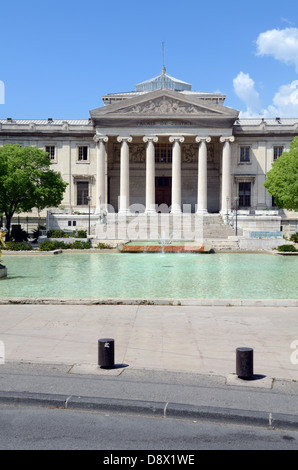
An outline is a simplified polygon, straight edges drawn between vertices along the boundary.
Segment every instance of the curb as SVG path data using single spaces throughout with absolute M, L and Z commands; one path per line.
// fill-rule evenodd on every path
M 105 305 L 138 305 L 181 306 L 195 306 L 246 307 L 298 307 L 298 299 L 211 299 L 190 299 L 160 298 L 156 299 L 146 298 L 102 298 L 92 299 L 88 298 L 84 299 L 50 298 L 34 298 L 13 297 L 9 298 L 1 298 L 0 305 L 12 305 L 16 304 L 23 305 Z
M 0 391 L 0 404 L 26 406 L 48 407 L 62 409 L 94 411 L 144 415 L 171 419 L 178 419 L 203 420 L 216 422 L 242 425 L 259 426 L 271 429 L 286 429 L 294 431 L 298 431 L 298 415 L 291 415 L 279 413 L 272 413 L 268 412 L 217 407 L 199 406 L 165 402 L 156 402 L 136 400 L 108 399 L 107 398 L 37 393 L 18 392 Z

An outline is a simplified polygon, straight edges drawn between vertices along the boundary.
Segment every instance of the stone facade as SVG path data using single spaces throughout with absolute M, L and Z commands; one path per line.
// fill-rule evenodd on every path
M 277 209 L 271 196 L 264 187 L 266 176 L 275 158 L 288 149 L 292 140 L 298 134 L 298 119 L 239 119 L 239 112 L 224 106 L 225 97 L 219 94 L 192 92 L 190 85 L 179 81 L 179 92 L 174 88 L 176 80 L 166 75 L 163 69 L 163 75 L 154 79 L 156 89 L 148 91 L 153 82 L 149 80 L 137 88 L 136 92 L 106 95 L 103 99 L 104 106 L 91 110 L 89 120 L 32 120 L 0 119 L 0 146 L 10 143 L 35 146 L 48 152 L 54 169 L 60 172 L 63 178 L 68 184 L 60 210 L 53 208 L 52 212 L 71 214 L 69 228 L 73 229 L 75 213 L 97 215 L 101 220 L 103 211 L 125 214 L 135 210 L 151 214 L 157 210 L 179 214 L 186 206 L 188 211 L 199 214 L 219 213 L 231 220 L 236 204 L 239 211 L 239 224 L 245 228 L 254 226 L 264 230 L 264 211 L 273 210 L 279 221 L 274 220 L 274 228 L 285 226 L 290 233 L 297 229 L 298 214 Z M 158 80 L 168 86 L 158 88 Z

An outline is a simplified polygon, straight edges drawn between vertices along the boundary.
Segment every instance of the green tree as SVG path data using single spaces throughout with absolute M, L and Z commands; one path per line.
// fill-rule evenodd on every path
M 34 207 L 41 210 L 47 207 L 56 207 L 61 203 L 67 184 L 62 180 L 61 175 L 50 168 L 51 163 L 47 153 L 35 147 L 22 147 L 19 145 L 8 144 L 0 148 L 0 212 L 4 212 L 6 219 L 6 227 L 9 234 L 10 230 L 12 217 L 15 213 L 26 212 L 30 212 Z
M 273 163 L 272 168 L 267 174 L 267 178 L 264 185 L 268 191 L 274 198 L 276 205 L 281 208 L 298 211 L 298 136 L 296 136 L 291 143 L 289 152 L 285 152 Z

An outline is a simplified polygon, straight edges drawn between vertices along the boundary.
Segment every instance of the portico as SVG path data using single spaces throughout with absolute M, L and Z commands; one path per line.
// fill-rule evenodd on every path
M 146 213 L 155 213 L 158 205 L 168 203 L 170 199 L 156 201 L 156 175 L 171 178 L 171 201 L 169 209 L 171 213 L 181 213 L 184 204 L 196 203 L 192 211 L 201 214 L 208 214 L 208 144 L 213 140 L 221 150 L 219 157 L 220 168 L 218 168 L 219 182 L 221 189 L 218 195 L 218 206 L 220 210 L 226 212 L 228 199 L 228 209 L 231 210 L 231 149 L 233 140 L 232 136 L 187 136 L 187 146 L 182 146 L 186 139 L 183 135 L 162 136 L 154 135 L 146 135 L 141 138 L 144 145 L 137 143 L 139 155 L 139 161 L 136 162 L 135 153 L 135 146 L 132 154 L 131 148 L 135 141 L 140 141 L 139 136 L 117 136 L 116 140 L 120 145 L 119 170 L 119 198 L 118 213 L 128 214 L 131 204 L 143 204 Z M 106 147 L 106 143 L 113 139 L 113 136 L 94 135 L 94 139 L 97 143 L 97 161 L 96 212 L 110 204 L 106 190 L 107 182 L 106 166 L 105 161 L 109 159 L 109 154 Z M 136 191 L 132 201 L 130 197 L 131 192 L 130 185 L 134 177 L 129 169 L 133 167 L 136 174 L 136 163 L 138 168 L 138 173 L 145 172 L 144 184 L 139 187 L 140 200 L 136 201 Z M 171 162 L 159 162 L 156 153 L 155 144 L 161 140 L 166 140 L 171 145 L 167 147 Z M 196 174 L 196 199 L 182 199 L 182 184 L 193 191 L 193 182 L 194 178 L 193 169 Z M 188 176 L 187 165 L 192 172 L 192 181 Z M 186 152 L 191 147 L 193 151 L 192 158 Z M 132 185 L 136 187 L 136 181 Z
M 238 112 L 216 104 L 207 104 L 198 98 L 194 99 L 167 89 L 161 89 L 128 100 L 91 111 L 91 116 L 95 124 L 96 132 L 94 139 L 97 143 L 97 207 L 111 205 L 121 214 L 129 213 L 131 205 L 142 204 L 146 213 L 153 214 L 158 210 L 157 205 L 169 203 L 169 199 L 156 201 L 156 178 L 161 177 L 170 179 L 171 187 L 169 211 L 173 214 L 180 214 L 185 204 L 191 205 L 191 211 L 203 214 L 227 209 L 227 197 L 231 201 L 231 165 L 232 125 L 237 117 Z M 102 163 L 105 155 L 106 164 Z

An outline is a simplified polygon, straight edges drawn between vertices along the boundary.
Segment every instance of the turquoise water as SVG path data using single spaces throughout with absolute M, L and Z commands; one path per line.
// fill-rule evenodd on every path
M 155 299 L 159 298 L 188 299 L 205 299 L 209 298 L 228 299 L 296 299 L 298 292 L 298 257 L 275 256 L 263 254 L 155 254 L 106 253 L 70 253 L 57 255 L 31 255 L 3 256 L 3 261 L 8 270 L 8 277 L 0 281 L 0 298 L 20 297 L 31 298 L 67 298 L 80 299 L 134 298 Z

